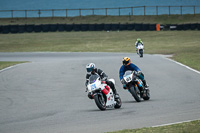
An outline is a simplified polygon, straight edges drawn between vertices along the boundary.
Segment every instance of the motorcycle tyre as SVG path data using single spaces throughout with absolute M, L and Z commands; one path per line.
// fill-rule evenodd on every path
M 97 106 L 100 110 L 104 111 L 104 110 L 106 110 L 106 103 L 104 98 L 102 99 L 102 96 L 101 95 L 98 95 L 98 94 L 94 96 L 94 99 Z M 103 104 L 102 103 L 103 102 Z M 102 101 L 103 100 L 103 101 Z M 102 101 L 102 102 L 101 101 Z
M 141 102 L 141 98 L 139 93 L 138 95 L 136 92 L 136 88 L 137 87 L 133 86 L 129 89 L 130 91 L 130 92 L 134 98 L 137 102 Z
M 149 100 L 150 98 L 150 93 L 149 89 L 147 93 L 146 91 L 146 96 L 142 98 L 145 100 Z
M 114 108 L 116 108 L 116 109 L 121 107 L 122 104 L 120 96 L 116 101 L 115 99 L 116 102 L 116 106 L 115 104 Z
M 140 57 L 143 57 L 143 51 L 140 51 Z

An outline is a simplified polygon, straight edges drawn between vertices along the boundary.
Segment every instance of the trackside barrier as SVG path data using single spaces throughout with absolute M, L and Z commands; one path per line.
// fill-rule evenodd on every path
M 20 33 L 43 32 L 53 32 L 60 31 L 58 32 L 69 31 L 67 32 L 74 31 L 122 31 L 126 30 L 133 31 L 151 31 L 170 30 L 200 30 L 200 23 L 196 23 L 190 24 L 192 23 L 184 24 L 167 24 L 163 25 L 157 24 L 152 24 L 134 23 L 130 24 L 126 23 L 127 24 L 123 24 L 117 23 L 119 24 L 49 24 L 35 25 L 31 24 L 23 25 L 0 25 L 0 33 L 6 34 L 11 33 Z
M 104 24 L 94 24 L 96 29 L 96 31 L 103 31 L 104 29 Z
M 58 27 L 58 31 L 60 32 L 65 31 L 65 25 L 63 24 L 59 24 Z

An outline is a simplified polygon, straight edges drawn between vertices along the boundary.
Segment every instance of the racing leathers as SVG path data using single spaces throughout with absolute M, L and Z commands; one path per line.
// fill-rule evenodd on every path
M 143 42 L 141 41 L 136 41 L 135 44 L 137 50 L 137 48 L 139 43 L 140 43 L 144 46 Z
M 129 63 L 131 64 L 127 66 L 123 65 L 122 65 L 120 69 L 119 74 L 120 81 L 122 81 L 123 77 L 123 76 L 127 70 L 130 70 L 140 72 L 140 75 L 138 76 L 142 81 L 143 82 L 145 87 L 147 88 L 148 86 L 145 79 L 144 80 L 144 75 L 138 67 L 132 63 Z M 126 87 L 124 84 L 123 86 L 124 90 Z

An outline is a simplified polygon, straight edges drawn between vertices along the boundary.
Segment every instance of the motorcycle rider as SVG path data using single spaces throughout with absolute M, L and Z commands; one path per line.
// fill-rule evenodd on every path
M 139 43 L 141 43 L 144 47 L 144 45 L 141 39 L 139 38 L 138 37 L 135 43 L 136 49 L 137 52 L 139 50 L 137 48 Z
M 128 57 L 124 57 L 122 61 L 123 64 L 120 69 L 119 73 L 119 77 L 122 84 L 123 84 L 123 88 L 126 89 L 126 85 L 122 83 L 123 76 L 127 70 L 137 71 L 138 76 L 142 81 L 144 84 L 145 88 L 148 88 L 149 87 L 148 84 L 147 85 L 145 78 L 144 80 L 144 75 L 138 67 L 132 63 L 131 62 L 130 58 Z
M 135 43 L 136 49 L 138 45 L 140 42 L 144 47 L 144 45 L 141 39 L 139 38 L 138 37 Z
M 112 90 L 114 94 L 115 99 L 116 99 L 120 96 L 117 94 L 117 92 L 115 88 L 115 84 L 114 86 L 113 82 L 107 80 L 108 77 L 101 69 L 95 68 L 95 64 L 94 63 L 90 63 L 86 65 L 87 74 L 86 75 L 86 81 L 85 86 L 87 87 L 89 81 L 89 77 L 94 74 L 98 74 L 102 80 L 106 81 L 106 84 L 109 85 Z M 93 98 L 90 92 L 89 91 L 88 96 L 91 100 L 92 98 L 93 100 Z

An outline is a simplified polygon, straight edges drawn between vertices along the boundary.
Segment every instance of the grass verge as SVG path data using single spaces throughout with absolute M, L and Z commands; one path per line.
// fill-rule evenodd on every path
M 129 129 L 113 132 L 108 132 L 111 133 L 199 133 L 200 129 L 200 120 L 196 120 L 191 122 L 186 122 L 178 124 L 168 125 L 169 126 L 153 127 L 147 128 L 133 129 Z
M 12 62 L 4 61 L 0 61 L 0 70 L 1 70 L 10 66 L 17 65 L 15 64 L 26 63 L 24 62 Z
M 46 52 L 44 51 L 59 52 L 123 52 L 136 53 L 134 43 L 138 37 L 142 39 L 144 43 L 145 47 L 145 54 L 174 54 L 173 59 L 178 61 L 195 69 L 200 71 L 200 42 L 200 32 L 198 31 L 145 31 L 138 32 L 132 31 L 113 31 L 109 32 L 103 31 L 98 32 L 60 32 L 38 33 L 34 33 L 12 34 L 1 34 L 0 37 L 0 52 L 35 52 L 39 51 Z

